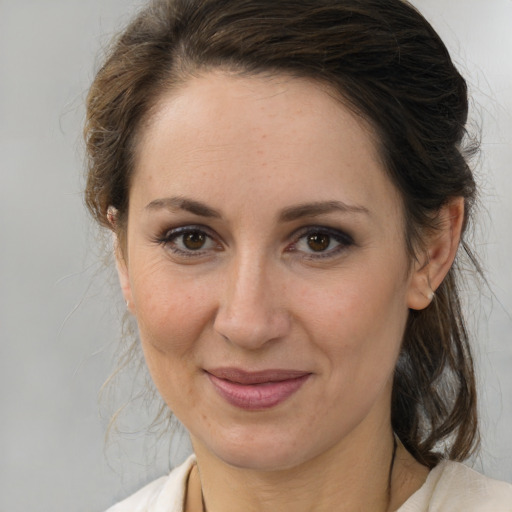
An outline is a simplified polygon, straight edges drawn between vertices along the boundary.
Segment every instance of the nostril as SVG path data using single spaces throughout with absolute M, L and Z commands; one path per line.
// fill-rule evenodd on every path
M 257 312 L 254 311 L 250 314 L 238 314 L 234 311 L 228 312 L 219 311 L 214 322 L 214 327 L 216 331 L 223 339 L 231 344 L 250 349 L 257 349 L 272 341 L 285 337 L 289 329 L 287 316 L 283 311 L 267 309 L 261 309 Z

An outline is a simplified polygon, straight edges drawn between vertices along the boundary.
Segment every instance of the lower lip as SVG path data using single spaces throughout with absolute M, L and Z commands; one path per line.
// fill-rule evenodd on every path
M 297 392 L 304 383 L 309 378 L 310 374 L 282 381 L 247 385 L 219 378 L 209 373 L 207 374 L 215 389 L 227 402 L 236 407 L 247 410 L 259 410 L 272 408 L 285 401 L 292 395 Z

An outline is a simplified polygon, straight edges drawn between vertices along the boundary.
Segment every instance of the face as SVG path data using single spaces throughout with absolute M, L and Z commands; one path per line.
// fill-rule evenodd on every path
M 151 375 L 169 407 L 190 431 L 194 445 L 234 466 L 265 469 L 290 467 L 341 448 L 350 440 L 361 440 L 389 424 L 391 380 L 407 317 L 412 279 L 404 241 L 404 225 L 399 195 L 380 165 L 371 131 L 318 84 L 294 78 L 237 77 L 213 72 L 189 81 L 181 90 L 163 98 L 140 143 L 130 195 L 126 246 L 118 262 L 123 292 L 138 323 L 143 349 Z

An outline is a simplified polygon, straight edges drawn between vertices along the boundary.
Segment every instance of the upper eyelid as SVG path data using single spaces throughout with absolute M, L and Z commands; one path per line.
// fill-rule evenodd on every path
M 342 238 L 352 242 L 354 241 L 352 236 L 344 230 L 338 228 L 334 228 L 329 226 L 317 225 L 307 225 L 309 226 L 304 226 L 294 231 L 291 237 L 294 238 L 299 239 L 306 235 L 310 233 L 321 232 L 333 236 L 338 236 Z
M 163 229 L 159 237 L 160 239 L 169 238 L 173 235 L 179 236 L 183 233 L 191 231 L 196 231 L 203 232 L 211 238 L 221 238 L 215 231 L 208 227 L 200 224 L 185 224 L 177 226 L 171 228 Z
M 151 236 L 151 240 L 157 245 L 165 246 L 172 243 L 176 239 L 190 231 L 198 231 L 204 233 L 209 238 L 219 244 L 219 237 L 213 233 L 210 229 L 205 226 L 199 225 L 186 224 L 180 226 L 170 227 L 162 229 L 153 236 Z M 197 253 L 201 252 L 199 249 Z
M 173 253 L 177 256 L 194 258 L 193 257 L 199 258 L 203 256 L 213 249 L 210 248 L 194 250 L 181 248 L 175 245 L 175 241 L 188 232 L 193 232 L 195 231 L 204 233 L 217 247 L 220 245 L 224 245 L 223 242 L 219 242 L 219 237 L 211 234 L 211 230 L 204 226 L 200 225 L 193 225 L 188 224 L 171 228 L 163 230 L 162 234 L 154 238 L 155 243 L 162 246 Z
M 299 227 L 286 236 L 287 243 L 296 244 L 302 238 L 306 236 L 310 233 L 324 233 L 347 243 L 353 244 L 354 240 L 352 236 L 344 230 L 339 228 L 335 228 L 331 226 L 310 224 L 308 225 Z M 216 241 L 224 246 L 228 245 L 218 233 L 218 232 L 207 226 L 202 224 L 184 224 L 161 230 L 160 234 L 155 237 L 156 242 L 161 243 L 170 242 L 173 238 L 177 238 L 181 235 L 189 231 L 200 231 L 213 240 Z

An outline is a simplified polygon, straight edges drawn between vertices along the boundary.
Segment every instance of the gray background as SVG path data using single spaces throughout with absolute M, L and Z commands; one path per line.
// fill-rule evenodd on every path
M 166 469 L 170 453 L 173 464 L 185 456 L 182 442 L 169 449 L 154 436 L 144 436 L 137 403 L 121 422 L 126 434 L 103 444 L 110 411 L 131 390 L 131 378 L 120 379 L 118 398 L 107 396 L 100 408 L 97 395 L 113 366 L 112 357 L 118 340 L 123 309 L 111 270 L 105 270 L 98 237 L 85 214 L 81 198 L 83 161 L 81 130 L 84 97 L 98 61 L 96 55 L 140 1 L 114 0 L 0 0 L 0 415 L 0 512 L 100 511 Z M 476 347 L 480 377 L 483 446 L 473 465 L 488 475 L 512 481 L 512 206 L 512 0 L 415 0 L 415 4 L 424 12 L 447 42 L 459 67 L 469 79 L 475 106 L 474 123 L 483 129 L 483 153 L 479 163 L 479 180 L 484 191 L 476 242 L 484 258 L 493 294 L 485 288 L 469 290 L 467 304 L 471 321 L 478 333 Z

